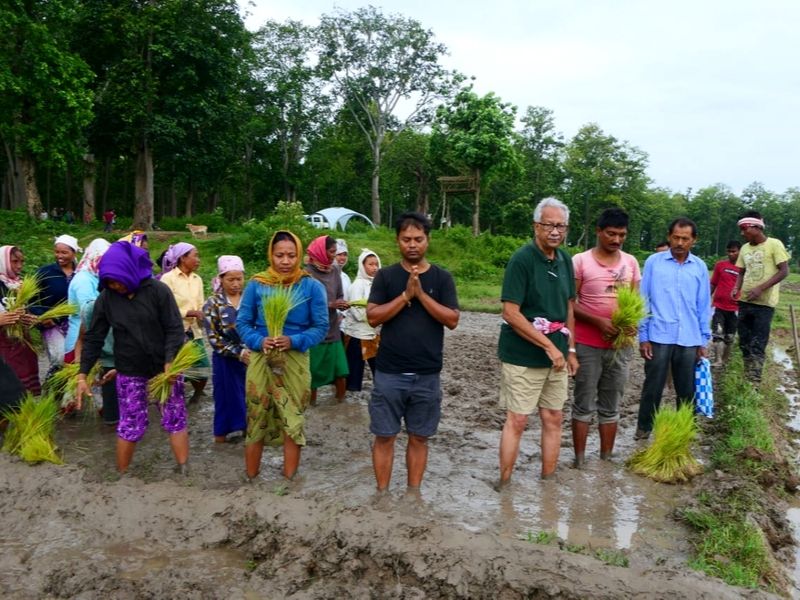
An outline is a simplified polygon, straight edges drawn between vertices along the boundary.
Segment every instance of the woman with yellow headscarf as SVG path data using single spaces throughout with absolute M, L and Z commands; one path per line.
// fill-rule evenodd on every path
M 308 276 L 301 268 L 302 244 L 296 235 L 288 231 L 277 231 L 272 237 L 267 250 L 268 269 L 255 275 L 248 284 L 243 294 L 237 318 L 236 327 L 244 344 L 252 351 L 246 377 L 247 429 L 245 452 L 246 472 L 250 480 L 259 474 L 263 445 L 283 445 L 284 459 L 283 474 L 288 480 L 294 476 L 299 465 L 301 449 L 305 444 L 304 413 L 310 399 L 311 379 L 308 350 L 323 339 L 328 329 L 328 314 L 326 292 L 322 285 Z M 289 312 L 281 336 L 276 336 L 267 329 L 263 310 L 264 300 L 279 286 L 292 287 L 298 301 Z M 285 359 L 279 369 L 269 365 L 267 353 L 279 352 Z

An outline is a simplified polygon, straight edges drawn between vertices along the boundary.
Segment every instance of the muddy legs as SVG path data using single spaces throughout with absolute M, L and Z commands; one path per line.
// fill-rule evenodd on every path
M 383 436 L 376 436 L 372 448 L 372 456 L 377 488 L 380 492 L 387 489 L 389 485 L 392 471 L 394 452 L 394 447 L 396 436 L 385 437 Z
M 130 465 L 136 446 L 136 442 L 132 442 L 118 438 L 117 439 L 116 454 L 117 468 L 120 473 L 125 473 Z
M 554 474 L 556 469 L 560 451 L 561 433 L 562 411 L 550 409 L 540 408 L 539 413 L 542 425 L 542 438 L 541 442 L 542 462 L 542 468 L 541 475 L 543 479 L 548 478 Z
M 500 465 L 500 478 L 499 485 L 502 486 L 509 482 L 519 451 L 520 440 L 527 424 L 527 415 L 520 414 L 508 411 L 507 418 L 502 431 L 499 451 Z
M 575 455 L 573 463 L 574 467 L 579 469 L 583 467 L 585 463 L 585 448 L 590 424 L 588 422 L 572 419 L 571 423 L 573 446 Z
M 246 473 L 248 478 L 251 479 L 255 478 L 258 474 L 260 470 L 260 466 L 263 450 L 263 442 L 256 442 L 245 445 L 245 455 Z
M 600 440 L 600 458 L 603 460 L 610 460 L 613 452 L 617 430 L 618 422 L 610 422 L 608 423 L 600 423 L 598 427 Z

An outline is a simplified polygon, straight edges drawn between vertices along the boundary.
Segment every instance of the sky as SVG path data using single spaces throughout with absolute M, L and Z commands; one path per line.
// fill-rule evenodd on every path
M 474 90 L 481 95 L 491 92 L 518 107 L 518 116 L 529 106 L 542 106 L 552 110 L 556 127 L 569 140 L 586 123 L 595 123 L 605 132 L 648 153 L 648 174 L 654 184 L 680 193 L 722 183 L 737 193 L 756 181 L 778 194 L 800 185 L 800 34 L 800 3 L 795 0 L 672 0 L 666 3 L 644 0 L 489 0 L 392 0 L 365 2 L 345 0 L 239 0 L 249 29 L 256 29 L 267 20 L 296 20 L 314 26 L 320 15 L 374 5 L 385 14 L 400 14 L 417 20 L 450 50 L 442 64 L 474 78 Z

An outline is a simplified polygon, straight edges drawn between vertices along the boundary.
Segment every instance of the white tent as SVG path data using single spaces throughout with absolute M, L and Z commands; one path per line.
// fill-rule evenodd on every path
M 359 218 L 364 220 L 373 228 L 375 228 L 374 223 L 366 216 L 353 210 L 342 207 L 332 207 L 321 210 L 313 214 L 320 214 L 327 222 L 331 229 L 338 229 L 345 230 L 348 222 L 353 218 Z

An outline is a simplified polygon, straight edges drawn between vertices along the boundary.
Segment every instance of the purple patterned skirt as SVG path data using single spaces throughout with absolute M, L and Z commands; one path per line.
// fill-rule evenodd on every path
M 149 423 L 148 414 L 148 394 L 147 389 L 148 379 L 144 377 L 116 374 L 116 385 L 119 407 L 119 421 L 117 425 L 117 434 L 119 438 L 131 442 L 138 442 L 144 435 Z M 166 402 L 158 407 L 161 414 L 161 427 L 171 435 L 187 429 L 187 414 L 183 391 L 183 379 L 181 375 L 176 381 Z

